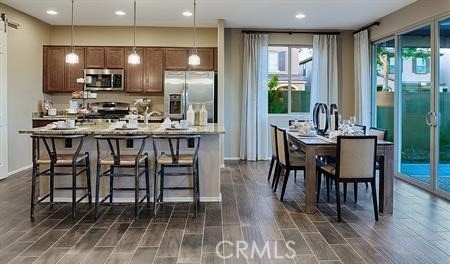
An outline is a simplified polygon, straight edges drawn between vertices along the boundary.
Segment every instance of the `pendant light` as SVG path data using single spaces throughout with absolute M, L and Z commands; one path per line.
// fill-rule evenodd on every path
M 74 0 L 72 0 L 72 9 L 71 17 L 72 15 L 71 22 L 71 52 L 67 54 L 65 58 L 65 62 L 69 64 L 75 64 L 79 63 L 79 58 L 75 51 L 73 43 L 74 22 Z
M 194 0 L 194 26 L 193 30 L 194 34 L 194 44 L 192 52 L 188 59 L 188 64 L 191 65 L 195 66 L 200 64 L 200 58 L 197 53 L 196 44 L 196 0 Z
M 128 63 L 131 64 L 140 64 L 140 56 L 137 54 L 136 49 L 136 0 L 134 0 L 134 36 L 133 49 L 132 53 L 128 56 Z

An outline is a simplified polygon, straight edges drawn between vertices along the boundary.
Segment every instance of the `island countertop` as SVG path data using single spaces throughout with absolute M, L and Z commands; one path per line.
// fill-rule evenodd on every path
M 223 125 L 211 123 L 206 126 L 198 126 L 190 127 L 186 130 L 172 130 L 161 128 L 160 124 L 154 124 L 150 123 L 147 127 L 143 124 L 139 124 L 137 129 L 129 130 L 122 130 L 110 128 L 109 124 L 91 124 L 81 125 L 76 128 L 77 129 L 65 130 L 52 129 L 47 127 L 41 127 L 21 130 L 18 132 L 23 134 L 50 135 L 63 135 L 72 134 L 93 135 L 124 135 L 122 134 L 131 135 L 172 135 L 195 134 L 205 135 L 224 134 L 225 130 Z

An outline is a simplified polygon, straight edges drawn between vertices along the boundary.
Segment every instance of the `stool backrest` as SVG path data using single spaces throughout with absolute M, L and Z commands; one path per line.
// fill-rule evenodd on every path
M 375 177 L 376 151 L 377 143 L 377 136 L 338 136 L 337 141 L 337 159 L 336 170 L 338 178 L 349 178 L 353 179 L 358 178 L 370 178 Z
M 144 149 L 146 140 L 149 137 L 146 135 L 98 135 L 94 137 L 97 141 L 97 156 L 99 160 L 101 152 L 101 142 L 106 142 L 109 147 L 110 154 L 113 158 L 115 165 L 119 165 L 121 160 L 121 143 L 132 141 L 141 140 L 141 144 L 136 154 L 136 160 L 141 156 Z
M 33 141 L 33 161 L 38 160 L 40 155 L 39 146 L 39 142 L 41 141 L 43 142 L 48 155 L 52 163 L 56 163 L 57 159 L 58 149 L 57 151 L 56 145 L 58 142 L 62 142 L 66 143 L 65 140 L 79 140 L 75 148 L 75 152 L 73 153 L 74 161 L 82 149 L 82 148 L 85 135 L 69 135 L 71 134 L 63 135 L 40 135 L 33 134 L 31 137 Z M 66 148 L 72 148 L 71 146 Z
M 174 135 L 168 136 L 164 136 L 152 136 L 154 153 L 157 161 L 159 155 L 156 143 L 159 142 L 164 142 L 168 143 L 172 160 L 172 164 L 177 165 L 179 162 L 181 153 L 180 152 L 180 141 L 184 141 L 188 142 L 192 140 L 194 142 L 193 165 L 198 159 L 198 155 L 200 144 L 201 135 Z

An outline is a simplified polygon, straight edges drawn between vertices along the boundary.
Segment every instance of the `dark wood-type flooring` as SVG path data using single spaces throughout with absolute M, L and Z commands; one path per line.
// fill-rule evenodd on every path
M 85 204 L 81 205 L 77 220 L 70 218 L 70 204 L 58 204 L 52 209 L 47 205 L 38 205 L 36 221 L 31 223 L 29 216 L 30 172 L 18 174 L 0 182 L 0 263 L 186 263 L 370 263 L 450 263 L 450 203 L 398 180 L 395 181 L 394 215 L 380 216 L 380 222 L 374 221 L 369 189 L 360 183 L 358 204 L 354 204 L 350 188 L 347 202 L 343 205 L 343 222 L 337 224 L 334 197 L 329 204 L 324 201 L 325 194 L 324 187 L 317 214 L 305 214 L 303 179 L 301 172 L 296 183 L 290 179 L 284 203 L 279 202 L 279 192 L 274 194 L 266 180 L 269 162 L 230 162 L 222 172 L 221 182 L 223 203 L 203 203 L 197 218 L 191 218 L 190 203 L 166 204 L 156 217 L 152 217 L 151 208 L 145 208 L 139 221 L 134 221 L 132 208 L 122 205 L 103 207 L 101 219 L 95 222 L 90 208 Z M 253 242 L 262 249 L 267 241 L 272 257 L 265 253 L 263 258 L 244 259 L 242 255 L 225 260 L 220 259 L 216 253 L 218 242 L 224 239 L 233 242 L 242 241 Z M 274 247 L 278 256 L 289 253 L 285 241 L 294 241 L 295 259 L 274 259 Z M 225 255 L 237 252 L 233 246 L 226 245 L 217 249 Z M 244 252 L 251 256 L 250 248 Z

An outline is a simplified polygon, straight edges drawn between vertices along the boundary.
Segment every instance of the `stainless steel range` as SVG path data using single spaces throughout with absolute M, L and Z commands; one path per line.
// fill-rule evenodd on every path
M 91 113 L 86 115 L 86 119 L 93 121 L 100 122 L 114 122 L 124 118 L 129 112 L 130 105 L 128 103 L 118 102 L 95 102 L 90 105 Z

